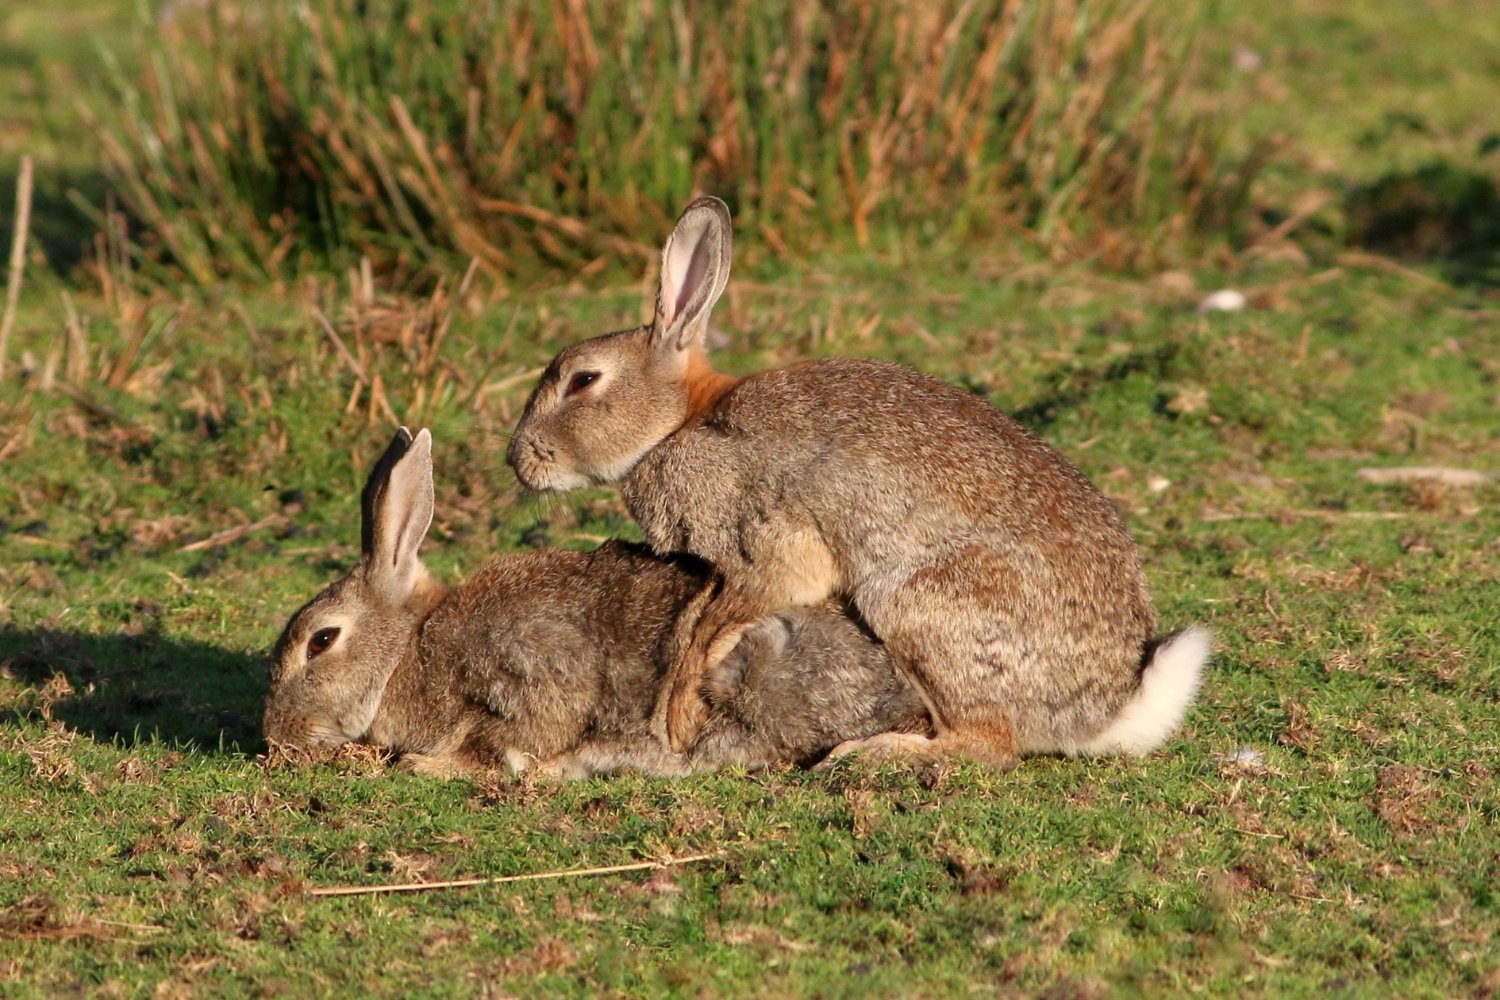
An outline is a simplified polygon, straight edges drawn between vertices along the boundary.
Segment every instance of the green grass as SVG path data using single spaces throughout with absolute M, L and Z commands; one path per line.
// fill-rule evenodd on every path
M 824 261 L 811 279 L 741 290 L 723 320 L 745 369 L 803 353 L 872 352 L 918 360 L 1024 414 L 1130 510 L 1166 623 L 1206 622 L 1220 635 L 1220 653 L 1183 736 L 1147 762 L 1032 761 L 1010 776 L 848 768 L 831 775 L 732 775 L 675 782 L 619 778 L 566 787 L 417 781 L 357 760 L 315 770 L 264 770 L 252 760 L 266 649 L 287 613 L 354 557 L 357 483 L 385 436 L 383 420 L 341 414 L 354 382 L 313 323 L 273 303 L 251 304 L 269 356 L 159 342 L 142 350 L 137 371 L 166 366 L 147 391 L 106 397 L 137 431 L 89 425 L 73 401 L 32 391 L 16 402 L 28 462 L 0 491 L 9 522 L 0 546 L 5 602 L 4 820 L 0 820 L 0 968 L 42 992 L 76 983 L 127 992 L 165 980 L 198 992 L 475 990 L 484 981 L 517 992 L 964 992 L 970 984 L 1010 983 L 1015 989 L 1316 993 L 1339 981 L 1356 990 L 1446 995 L 1480 990 L 1496 969 L 1496 761 L 1500 602 L 1496 491 L 1418 491 L 1358 483 L 1357 467 L 1424 462 L 1494 468 L 1495 334 L 1445 295 L 1389 278 L 1354 275 L 1290 290 L 1278 308 L 1210 318 L 1082 271 L 1050 274 L 1045 289 L 997 288 L 983 271 L 859 280 L 869 265 Z M 433 562 L 460 574 L 537 527 L 559 545 L 631 530 L 606 492 L 542 509 L 510 502 L 497 457 L 525 384 L 486 396 L 480 413 L 442 399 L 422 417 L 436 426 L 440 506 Z M 380 899 L 314 900 L 301 887 L 538 871 L 724 848 L 725 860 L 672 872 Z M 627 321 L 638 306 L 631 290 L 519 304 L 515 369 L 544 358 L 554 344 Z M 510 307 L 455 319 L 441 356 L 456 363 L 504 340 Z M 416 392 L 397 352 L 352 336 L 404 417 Z M 289 519 L 220 549 L 179 554 L 182 543 L 283 509 Z M 225 308 L 199 304 L 178 325 L 230 332 L 240 322 Z M 110 357 L 107 316 L 96 316 L 96 353 Z M 74 693 L 37 693 L 59 671 Z M 1257 764 L 1225 761 L 1242 746 L 1262 754 Z
M 891 228 L 872 231 L 870 253 L 833 252 L 799 263 L 769 257 L 737 273 L 718 315 L 736 372 L 836 352 L 902 359 L 980 392 L 1052 440 L 1129 513 L 1165 624 L 1206 623 L 1220 642 L 1202 694 L 1179 737 L 1147 761 L 1029 761 L 1012 774 L 852 765 L 827 773 L 728 774 L 674 781 L 621 777 L 569 785 L 418 780 L 356 753 L 321 768 L 268 767 L 257 759 L 268 650 L 289 612 L 355 559 L 358 487 L 396 419 L 434 428 L 439 502 L 428 559 L 450 578 L 471 573 L 488 554 L 541 542 L 578 547 L 635 529 L 608 490 L 541 505 L 515 498 L 500 455 L 536 368 L 561 344 L 640 319 L 639 285 L 523 291 L 451 277 L 433 298 L 410 299 L 324 275 L 282 290 L 146 288 L 117 264 L 96 264 L 90 282 L 31 271 L 0 396 L 0 995 L 933 995 L 1493 996 L 1500 987 L 1500 487 L 1373 486 L 1355 475 L 1362 466 L 1439 465 L 1499 471 L 1500 330 L 1495 286 L 1479 268 L 1454 286 L 1444 252 L 1404 263 L 1344 252 L 1340 201 L 1282 239 L 1207 259 L 1180 275 L 1128 280 L 1009 245 L 921 252 Z M 1383 4 L 1300 0 L 1273 25 L 1230 3 L 1211 48 L 1248 44 L 1267 60 L 1242 86 L 1286 88 L 1288 100 L 1261 102 L 1229 141 L 1282 132 L 1289 140 L 1257 196 L 1270 213 L 1289 213 L 1299 192 L 1365 183 L 1427 159 L 1401 142 L 1361 146 L 1360 125 L 1409 106 L 1428 109 L 1427 153 L 1477 173 L 1490 168 L 1469 140 L 1494 125 L 1479 82 L 1497 77 L 1480 2 L 1435 5 L 1406 62 L 1387 72 L 1350 40 L 1386 38 L 1403 21 Z M 557 870 L 723 850 L 722 859 L 665 871 L 383 897 L 316 899 L 305 888 Z M 35 29 L 26 12 L 0 16 L 2 36 L 57 79 L 87 80 L 87 50 Z M 70 85 L 27 120 L 25 146 L 58 171 L 75 154 L 41 142 Z M 1221 285 L 1246 291 L 1253 309 L 1200 317 L 1192 304 Z M 367 381 L 340 358 L 317 315 L 333 324 Z M 232 541 L 183 551 L 218 532 L 253 525 Z M 0 70 L 0 93 L 25 85 Z
M 93 0 L 78 4 L 8 3 L 0 14 L 0 219 L 5 225 L 0 240 L 10 246 L 12 197 L 22 155 L 30 155 L 37 164 L 31 235 L 35 256 L 65 271 L 78 263 L 92 232 L 87 213 L 70 194 L 76 191 L 86 203 L 102 206 L 107 198 L 104 174 L 81 104 L 106 88 L 108 77 L 99 55 L 107 50 L 126 60 L 135 50 L 130 31 L 136 5 L 134 0 Z

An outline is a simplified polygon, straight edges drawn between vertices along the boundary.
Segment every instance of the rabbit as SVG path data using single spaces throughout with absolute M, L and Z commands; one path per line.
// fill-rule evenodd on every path
M 656 733 L 679 752 L 690 746 L 708 716 L 698 692 L 702 672 L 732 647 L 741 627 L 773 609 L 843 599 L 886 646 L 929 710 L 935 734 L 893 733 L 841 745 L 835 755 L 863 749 L 887 756 L 945 757 L 957 753 L 1007 771 L 1024 754 L 1146 754 L 1174 733 L 1194 697 L 1211 647 L 1208 633 L 1195 627 L 1161 638 L 1136 546 L 1112 504 L 1059 452 L 974 394 L 905 367 L 877 360 L 832 357 L 736 378 L 713 370 L 703 341 L 711 310 L 728 282 L 731 257 L 730 212 L 721 200 L 705 196 L 688 206 L 665 245 L 654 319 L 649 325 L 576 343 L 553 358 L 531 394 L 508 447 L 507 460 L 523 486 L 540 492 L 614 483 L 656 553 L 685 552 L 705 559 L 725 577 L 722 591 L 700 619 L 686 655 L 674 665 L 653 720 Z
M 701 560 L 656 557 L 643 546 L 609 540 L 593 552 L 541 551 L 497 557 L 459 587 L 446 588 L 427 571 L 418 554 L 435 509 L 430 432 L 400 430 L 376 465 L 362 494 L 362 556 L 357 566 L 293 615 L 275 647 L 263 728 L 271 745 L 311 750 L 362 740 L 402 754 L 400 767 L 422 774 L 449 776 L 500 768 L 570 778 L 621 770 L 676 776 L 722 766 L 812 762 L 839 742 L 892 729 L 926 730 L 926 708 L 878 644 L 847 616 L 830 607 L 781 609 L 758 620 L 704 685 L 713 706 L 702 738 L 689 754 L 669 752 L 650 732 L 651 713 L 664 672 L 713 592 L 714 580 Z

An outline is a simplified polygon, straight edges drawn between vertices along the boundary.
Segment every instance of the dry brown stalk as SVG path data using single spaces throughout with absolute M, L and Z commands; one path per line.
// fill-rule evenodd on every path
M 155 332 L 161 339 L 168 339 L 177 326 L 180 313 L 170 316 L 158 329 L 153 326 L 150 315 L 143 313 L 133 325 L 128 340 L 112 365 L 104 381 L 109 388 L 118 390 L 124 387 L 136 369 L 136 364 L 146 340 Z
M 426 891 L 573 877 L 586 877 L 637 871 L 656 870 L 721 858 L 723 853 L 715 852 L 622 865 L 577 869 L 561 870 L 506 876 L 370 886 L 316 887 L 307 890 L 310 896 L 344 896 Z
M 1472 487 L 1486 484 L 1496 479 L 1496 474 L 1479 470 L 1443 467 L 1397 467 L 1383 468 L 1367 467 L 1356 470 L 1356 479 L 1376 484 L 1401 484 L 1413 482 L 1431 482 L 1446 486 L 1461 487 Z
M 1360 267 L 1384 271 L 1413 280 L 1430 288 L 1441 290 L 1451 290 L 1451 285 L 1393 260 L 1375 254 L 1353 251 L 1342 253 L 1338 258 L 1338 264 L 1353 268 Z
M 653 261 L 657 255 L 656 249 L 636 241 L 592 230 L 577 219 L 564 217 L 535 206 L 505 200 L 480 198 L 477 203 L 481 210 L 525 218 L 550 227 L 579 242 L 595 242 L 608 249 Z
M 256 531 L 280 525 L 286 521 L 285 515 L 276 513 L 250 524 L 242 525 L 220 531 L 204 539 L 181 546 L 177 551 L 181 553 L 188 553 L 211 548 L 230 543 Z
M 392 95 L 389 100 L 391 111 L 422 171 L 430 195 L 429 206 L 442 216 L 451 230 L 459 247 L 476 259 L 482 258 L 497 270 L 504 270 L 511 263 L 506 254 L 484 238 L 464 220 L 464 214 L 452 201 L 440 170 L 434 160 L 424 136 L 410 116 L 405 104 L 398 95 Z
M 64 371 L 64 381 L 75 384 L 83 380 L 86 376 L 88 360 L 87 339 L 82 322 L 71 297 L 67 291 L 63 291 L 60 296 L 65 312 L 65 327 L 68 340 L 67 362 Z
M 53 382 L 52 390 L 64 395 L 92 417 L 131 431 L 141 431 L 142 427 L 128 417 L 111 407 L 95 399 L 83 389 L 65 382 Z
M 6 303 L 3 316 L 0 320 L 0 376 L 3 376 L 11 331 L 14 323 L 24 271 L 26 247 L 29 230 L 33 184 L 33 162 L 30 155 L 22 156 L 17 184 L 16 203 L 16 214 L 8 273 Z
M 489 395 L 506 390 L 522 383 L 529 382 L 539 376 L 546 369 L 540 367 L 517 372 L 490 383 L 481 386 L 474 395 L 474 405 L 476 410 Z
M 356 377 L 360 386 L 368 384 L 369 378 L 358 361 L 349 350 L 333 325 L 319 308 L 313 306 L 312 314 L 332 343 L 343 361 Z
M 1325 520 L 1329 521 L 1348 520 L 1401 520 L 1412 516 L 1409 511 L 1352 511 L 1304 509 L 1253 513 L 1208 512 L 1200 516 L 1199 521 L 1206 523 L 1216 523 L 1253 520 L 1275 520 L 1282 517 L 1299 520 Z

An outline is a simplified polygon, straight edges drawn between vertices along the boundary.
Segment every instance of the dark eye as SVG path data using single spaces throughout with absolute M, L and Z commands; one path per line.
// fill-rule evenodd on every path
M 313 633 L 308 642 L 307 649 L 307 656 L 309 660 L 327 650 L 337 638 L 340 633 L 340 629 L 331 627 L 321 629 Z
M 572 395 L 582 391 L 599 378 L 600 373 L 593 371 L 581 371 L 574 374 L 569 381 L 566 394 Z

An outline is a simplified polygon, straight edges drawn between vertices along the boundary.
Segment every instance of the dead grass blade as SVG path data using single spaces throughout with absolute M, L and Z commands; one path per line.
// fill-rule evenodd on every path
M 257 531 L 281 525 L 287 521 L 285 514 L 274 514 L 252 523 L 223 530 L 201 540 L 184 545 L 177 550 L 180 553 L 190 553 L 228 544 Z
M 24 272 L 25 257 L 29 231 L 33 185 L 33 159 L 28 155 L 22 157 L 17 184 L 16 203 L 16 213 L 8 274 L 5 309 L 0 321 L 0 378 L 4 375 L 10 336 L 14 323 Z
M 622 865 L 562 870 L 507 876 L 371 886 L 317 887 L 307 890 L 310 896 L 347 896 L 430 891 L 551 879 L 589 877 L 640 871 L 658 870 L 722 858 L 722 851 Z
M 1496 480 L 1496 474 L 1479 470 L 1442 467 L 1393 467 L 1387 468 L 1367 467 L 1356 470 L 1356 478 L 1360 481 L 1383 485 L 1425 482 L 1454 487 L 1472 487 L 1484 485 Z

